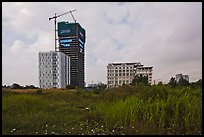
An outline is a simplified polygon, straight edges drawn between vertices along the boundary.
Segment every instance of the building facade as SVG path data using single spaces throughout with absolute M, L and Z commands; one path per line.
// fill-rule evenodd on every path
M 65 88 L 67 87 L 65 86 L 70 84 L 70 57 L 64 54 L 65 53 L 51 51 L 49 52 L 39 52 L 39 82 L 40 88 Z
M 131 84 L 133 80 L 136 75 L 140 75 L 140 74 L 148 76 L 148 81 L 151 85 L 152 83 L 152 68 L 154 67 L 145 67 L 139 62 L 135 62 L 137 63 L 111 63 L 107 65 L 107 87 L 116 87 L 120 86 L 124 84 Z
M 135 72 L 134 70 L 135 74 L 134 72 L 135 76 L 138 75 L 142 74 L 143 75 L 148 77 L 148 82 L 151 86 L 152 82 L 152 68 L 154 67 L 135 67 Z
M 180 74 L 176 74 L 176 82 L 178 83 L 181 78 L 182 80 L 182 78 L 189 82 L 189 76 L 187 75 Z
M 59 22 L 58 23 L 58 35 L 59 51 L 62 52 L 70 57 L 70 77 L 71 79 L 70 84 L 76 86 L 84 87 L 85 85 L 85 77 L 84 69 L 85 60 L 84 62 L 85 52 L 85 47 L 84 49 L 85 43 L 85 30 L 81 27 L 79 23 L 78 23 Z

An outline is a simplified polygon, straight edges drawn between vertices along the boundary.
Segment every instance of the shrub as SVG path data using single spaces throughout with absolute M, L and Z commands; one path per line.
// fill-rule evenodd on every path
M 36 89 L 36 94 L 42 94 L 43 90 L 42 89 L 38 89 L 37 91 Z
M 70 84 L 71 85 L 66 85 L 66 89 L 75 89 L 75 86 Z

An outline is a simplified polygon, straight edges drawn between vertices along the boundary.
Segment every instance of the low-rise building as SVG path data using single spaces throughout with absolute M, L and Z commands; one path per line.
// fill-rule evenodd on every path
M 120 86 L 124 84 L 131 84 L 135 76 L 140 74 L 148 76 L 148 80 L 149 84 L 152 84 L 152 68 L 154 67 L 145 67 L 139 62 L 135 62 L 137 63 L 111 63 L 107 65 L 107 87 L 116 87 Z
M 189 76 L 187 75 L 180 74 L 176 74 L 176 82 L 178 83 L 181 78 L 182 80 L 182 78 L 189 82 Z

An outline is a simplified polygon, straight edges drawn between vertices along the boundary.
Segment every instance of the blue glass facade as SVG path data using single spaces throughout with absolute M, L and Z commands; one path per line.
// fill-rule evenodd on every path
M 66 47 L 71 46 L 72 40 L 71 38 L 66 38 L 68 39 L 59 39 L 59 45 L 62 46 Z

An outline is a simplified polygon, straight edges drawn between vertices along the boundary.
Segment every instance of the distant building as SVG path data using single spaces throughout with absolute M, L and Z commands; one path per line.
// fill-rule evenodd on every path
M 120 86 L 124 84 L 131 84 L 135 76 L 141 74 L 148 76 L 148 80 L 149 84 L 152 84 L 152 68 L 154 67 L 145 67 L 139 62 L 135 62 L 137 63 L 112 63 L 108 64 L 107 69 L 107 87 L 116 87 Z
M 88 84 L 88 87 L 86 88 L 91 89 L 100 89 L 101 87 L 101 89 L 106 87 L 106 84 L 103 84 L 101 81 L 100 83 L 94 84 Z
M 49 52 L 39 52 L 39 82 L 40 88 L 65 88 L 67 87 L 65 86 L 70 84 L 70 57 L 61 52 L 57 52 L 51 51 Z
M 88 88 L 89 87 L 95 88 L 99 86 L 99 84 L 88 84 Z
M 181 78 L 182 80 L 182 78 L 188 81 L 189 83 L 189 76 L 187 75 L 180 74 L 176 74 L 176 82 L 178 83 Z
M 189 76 L 187 75 L 183 75 L 183 78 L 189 82 Z

